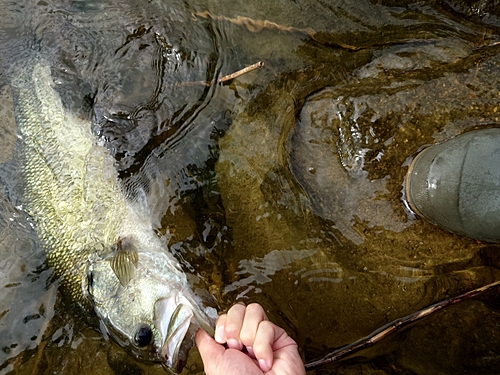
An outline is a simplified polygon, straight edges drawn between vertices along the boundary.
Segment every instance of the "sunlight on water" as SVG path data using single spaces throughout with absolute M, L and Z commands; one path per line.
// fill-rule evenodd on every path
M 261 259 L 241 260 L 239 263 L 239 270 L 235 273 L 239 276 L 239 280 L 226 287 L 224 292 L 227 293 L 237 290 L 242 290 L 244 286 L 251 285 L 251 288 L 255 288 L 255 285 L 261 285 L 272 281 L 271 277 L 279 270 L 283 270 L 291 268 L 291 264 L 304 258 L 309 257 L 316 252 L 313 250 L 306 251 L 290 250 L 273 250 L 267 254 Z M 237 299 L 243 297 L 249 290 L 244 290 L 238 295 Z M 259 292 L 257 289 L 255 292 Z

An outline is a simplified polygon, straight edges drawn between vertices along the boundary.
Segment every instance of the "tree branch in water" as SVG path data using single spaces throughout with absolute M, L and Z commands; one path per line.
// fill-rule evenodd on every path
M 457 303 L 477 296 L 491 289 L 500 285 L 500 281 L 498 281 L 470 291 L 434 304 L 406 316 L 393 321 L 382 327 L 376 330 L 369 335 L 353 343 L 344 346 L 331 352 L 322 358 L 305 364 L 306 371 L 310 371 L 326 365 L 337 362 L 359 351 L 371 346 L 404 327 L 419 320 Z

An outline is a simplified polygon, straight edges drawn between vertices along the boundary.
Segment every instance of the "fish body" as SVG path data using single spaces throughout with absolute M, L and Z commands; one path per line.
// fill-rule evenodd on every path
M 35 228 L 46 254 L 48 265 L 53 268 L 62 285 L 63 292 L 86 309 L 93 309 L 113 339 L 136 355 L 147 360 L 161 362 L 177 371 L 181 369 L 196 330 L 201 327 L 210 332 L 213 326 L 213 309 L 203 307 L 192 291 L 178 263 L 155 233 L 143 210 L 128 197 L 118 177 L 113 158 L 92 133 L 90 121 L 84 121 L 65 109 L 54 85 L 49 66 L 42 57 L 13 70 L 11 81 L 20 141 L 17 161 L 24 183 L 22 195 L 23 207 L 34 220 Z

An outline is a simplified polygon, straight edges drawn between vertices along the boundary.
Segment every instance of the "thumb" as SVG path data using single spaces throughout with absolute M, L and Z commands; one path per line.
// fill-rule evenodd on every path
M 225 348 L 220 344 L 218 343 L 202 329 L 199 329 L 196 334 L 195 341 L 201 356 L 202 360 L 205 365 L 219 358 L 225 352 Z

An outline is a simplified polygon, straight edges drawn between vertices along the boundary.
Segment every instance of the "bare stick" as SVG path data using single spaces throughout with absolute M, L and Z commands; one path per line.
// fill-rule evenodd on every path
M 310 371 L 331 363 L 336 362 L 361 350 L 371 346 L 400 329 L 408 325 L 459 302 L 472 298 L 482 293 L 500 285 L 500 281 L 498 281 L 487 285 L 431 305 L 418 311 L 393 321 L 371 333 L 371 334 L 353 343 L 344 346 L 331 352 L 320 359 L 305 364 L 306 371 Z
M 216 81 L 219 83 L 223 83 L 227 81 L 231 80 L 249 72 L 253 71 L 260 68 L 264 66 L 264 61 L 260 61 L 240 70 L 231 74 L 224 76 Z
M 255 20 L 248 17 L 240 16 L 235 17 L 237 18 L 232 18 L 224 16 L 216 16 L 212 15 L 207 11 L 203 12 L 196 12 L 193 14 L 196 20 L 197 17 L 208 19 L 212 19 L 218 21 L 223 21 L 231 23 L 236 25 L 245 27 L 248 31 L 256 33 L 265 30 L 272 30 L 288 32 L 295 32 L 303 34 L 310 36 L 314 36 L 316 32 L 310 28 L 302 29 L 289 26 L 280 25 L 276 23 L 266 20 Z
M 216 80 L 212 80 L 211 82 L 205 81 L 201 81 L 181 82 L 176 85 L 180 86 L 210 86 L 214 84 L 224 83 L 228 81 L 236 78 L 240 76 L 258 69 L 264 66 L 264 61 L 260 61 L 254 64 L 253 64 L 231 74 L 222 77 Z
M 291 26 L 285 26 L 266 20 L 255 20 L 248 17 L 240 16 L 233 18 L 222 16 L 213 15 L 206 11 L 204 12 L 195 12 L 193 15 L 195 20 L 199 17 L 201 18 L 227 22 L 238 26 L 245 27 L 249 32 L 257 33 L 266 30 L 284 32 L 293 33 L 297 33 L 308 36 L 312 39 L 321 43 L 321 41 L 317 39 L 317 32 L 310 27 L 302 29 Z M 347 45 L 339 41 L 335 42 L 330 43 L 349 50 L 358 50 L 367 47 Z

